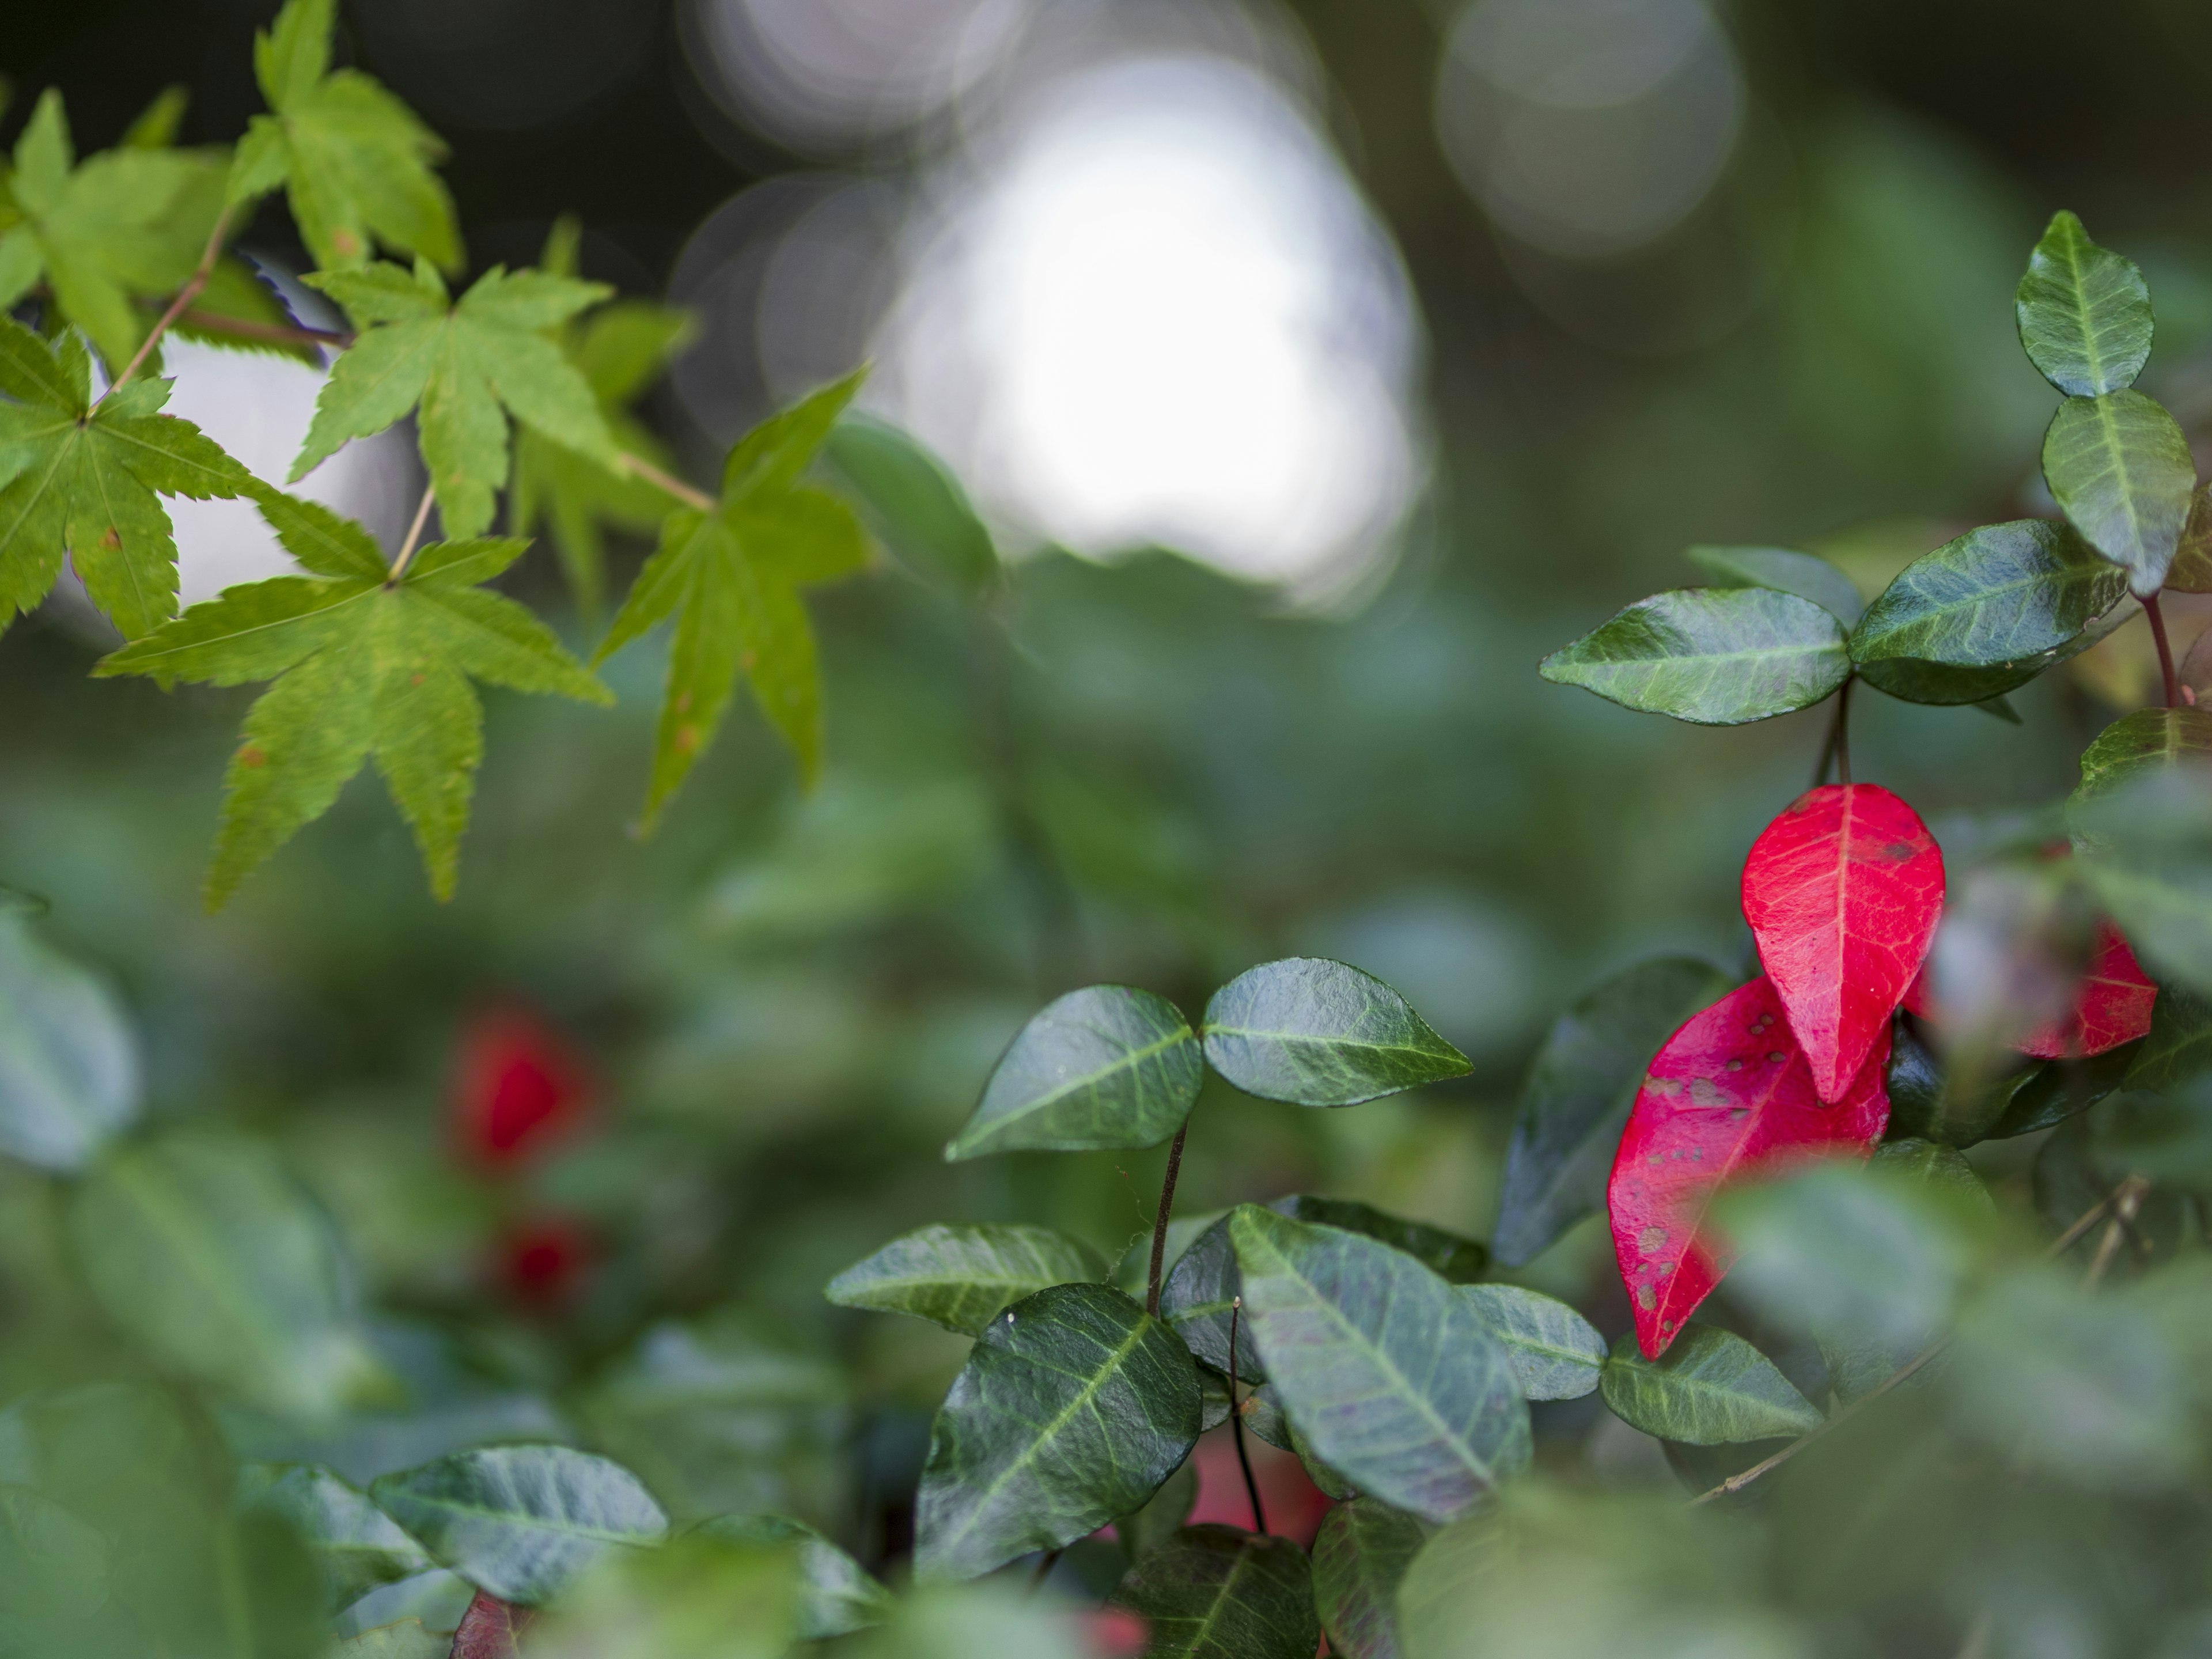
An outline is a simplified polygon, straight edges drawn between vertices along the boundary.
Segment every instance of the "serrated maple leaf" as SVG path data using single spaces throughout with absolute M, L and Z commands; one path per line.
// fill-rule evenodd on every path
M 445 270 L 460 268 L 461 247 L 452 200 L 429 164 L 444 156 L 445 146 L 407 106 L 373 78 L 357 70 L 328 69 L 336 0 L 288 0 L 269 31 L 256 33 L 255 75 L 273 113 L 254 116 L 234 156 L 228 187 L 230 202 L 243 204 L 283 185 L 301 234 L 321 270 L 337 271 L 366 264 L 378 244 L 428 259 Z
M 83 330 L 112 372 L 118 372 L 146 336 L 150 321 L 132 304 L 133 295 L 166 295 L 186 281 L 198 261 L 222 206 L 222 167 L 205 155 L 130 145 L 96 155 L 77 165 L 60 94 L 45 92 L 18 139 L 0 213 L 0 311 L 14 305 L 43 277 L 60 312 Z
M 180 680 L 229 685 L 272 678 L 276 683 L 251 708 L 227 775 L 226 799 L 205 891 L 210 908 L 221 906 L 241 880 L 301 828 L 327 810 L 343 785 L 373 757 L 396 805 L 413 831 L 434 895 L 451 897 L 481 747 L 482 708 L 471 681 L 605 704 L 614 699 L 524 606 L 477 586 L 509 566 L 527 544 L 508 538 L 456 540 L 424 546 L 396 580 L 365 529 L 313 503 L 263 489 L 255 500 L 283 544 L 311 574 L 234 586 L 102 660 L 96 675 L 146 674 L 167 687 Z
M 866 374 L 864 369 L 824 388 L 752 429 L 726 458 L 721 495 L 711 511 L 682 507 L 668 514 L 656 552 L 645 563 L 593 660 L 598 664 L 673 613 L 676 627 L 643 822 L 647 830 L 716 733 L 740 672 L 746 676 L 762 711 L 793 750 L 804 779 L 811 783 L 819 769 L 822 721 L 818 667 L 813 635 L 799 588 L 851 573 L 866 562 L 868 540 L 850 506 L 838 497 L 799 481 Z
M 1763 830 L 1747 857 L 1741 884 L 1742 910 L 1822 1099 L 1837 1100 L 1855 1079 L 1926 957 L 1942 908 L 1945 875 L 1941 852 L 1916 812 L 1895 794 L 1875 785 L 1826 785 L 1807 792 Z
M 1640 1349 L 1656 1358 L 1727 1271 L 1734 1254 L 1705 1220 L 1712 1199 L 1724 1182 L 1771 1172 L 1796 1159 L 1845 1152 L 1863 1156 L 1881 1135 L 1889 1116 L 1885 1072 L 1890 1048 L 1887 1025 L 1837 1103 L 1823 1103 L 1805 1054 L 1794 1040 L 1776 987 L 1761 975 L 1686 1020 L 1654 1057 L 1632 1109 L 1608 1182 L 1608 1213 L 1619 1266 L 1629 1294 Z
M 40 602 L 53 585 L 66 552 L 91 597 L 127 638 L 146 635 L 174 614 L 178 586 L 175 539 L 161 495 L 204 499 L 239 495 L 255 487 L 249 473 L 189 422 L 161 412 L 171 383 L 141 378 L 119 387 L 93 408 L 88 356 L 71 333 L 52 345 L 11 320 L 0 316 L 0 389 L 19 401 L 0 407 L 0 627 Z
M 316 414 L 287 481 L 295 483 L 348 440 L 380 433 L 420 404 L 419 442 L 448 538 L 471 538 L 490 526 L 497 492 L 509 476 L 509 414 L 555 441 L 614 466 L 618 454 L 588 381 L 543 331 L 609 295 L 609 288 L 538 271 L 491 269 L 454 303 L 434 268 L 419 258 L 412 274 L 383 261 L 357 271 L 322 273 L 307 279 L 343 305 L 360 331 L 355 343 L 338 357 L 318 398 Z

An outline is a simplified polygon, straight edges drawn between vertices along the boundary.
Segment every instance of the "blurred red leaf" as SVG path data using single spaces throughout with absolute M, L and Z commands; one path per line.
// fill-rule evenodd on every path
M 1620 1268 L 1628 1290 L 1639 1345 L 1646 1357 L 1657 1358 L 1728 1269 L 1734 1255 L 1704 1220 L 1712 1196 L 1721 1182 L 1826 1153 L 1865 1154 L 1882 1133 L 1889 1115 L 1885 1073 L 1890 1043 L 1886 1023 L 1840 1103 L 1824 1104 L 1814 1088 L 1808 1060 L 1792 1039 L 1777 988 L 1763 976 L 1747 983 L 1684 1023 L 1656 1054 L 1635 1101 L 1609 1180 L 1608 1208 Z
M 464 1615 L 451 1650 L 451 1659 L 514 1659 L 517 1652 L 516 1638 L 530 1621 L 530 1611 L 512 1607 L 479 1590 Z
M 1248 1431 L 1246 1444 L 1270 1532 L 1310 1547 L 1332 1501 L 1312 1483 L 1297 1456 L 1271 1445 Z M 1231 1429 L 1225 1424 L 1201 1437 L 1192 1453 L 1198 1480 L 1197 1494 L 1187 1525 L 1217 1522 L 1249 1530 L 1254 1525 L 1251 1504 L 1237 1459 Z
M 471 1156 L 494 1167 L 510 1165 L 537 1153 L 574 1127 L 586 1109 L 592 1092 L 588 1072 L 577 1054 L 549 1024 L 527 1011 L 501 1010 L 473 1017 L 463 1031 L 457 1068 L 455 1103 L 462 1145 Z
M 1104 1659 L 1133 1659 L 1143 1653 L 1149 1639 L 1149 1630 L 1143 1618 L 1129 1610 L 1110 1607 L 1086 1613 L 1081 1615 L 1090 1649 Z
M 1945 880 L 1942 854 L 1921 820 L 1905 802 L 1877 785 L 1831 785 L 1808 791 L 1760 832 L 1747 859 L 1741 885 L 1743 911 L 1821 1101 L 1838 1101 L 1850 1089 L 1927 955 L 1942 908 Z
M 2072 1014 L 2067 1020 L 2039 1029 L 2015 1044 L 2021 1052 L 2041 1059 L 2088 1058 L 2144 1036 L 2150 1029 L 2158 988 L 2142 970 L 2125 938 L 2109 920 L 2102 920 Z M 1916 1016 L 1941 1025 L 1924 968 L 1905 994 L 1904 1006 Z
M 499 1266 L 501 1282 L 516 1299 L 537 1306 L 548 1306 L 565 1300 L 577 1284 L 592 1257 L 592 1240 L 581 1226 L 568 1218 L 556 1217 L 535 1218 L 511 1228 L 501 1241 Z

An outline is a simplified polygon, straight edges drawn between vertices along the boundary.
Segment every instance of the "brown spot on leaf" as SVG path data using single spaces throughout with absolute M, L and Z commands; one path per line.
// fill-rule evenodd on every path
M 247 744 L 239 750 L 236 758 L 240 766 L 249 769 L 258 769 L 266 763 L 266 755 L 258 745 Z
M 675 746 L 682 752 L 688 754 L 696 750 L 699 739 L 699 732 L 696 724 L 687 722 L 678 727 L 674 738 Z
M 350 258 L 359 255 L 363 250 L 362 240 L 350 228 L 340 227 L 332 231 L 331 240 L 333 247 L 343 256 Z
M 112 551 L 119 550 L 121 544 L 117 528 L 112 524 L 100 537 L 100 545 L 105 550 Z
M 1654 1224 L 1645 1227 L 1638 1235 L 1638 1243 L 1639 1250 L 1646 1254 L 1653 1252 L 1663 1246 L 1667 1238 L 1667 1231 L 1664 1227 Z
M 1723 1104 L 1723 1097 L 1714 1080 L 1699 1077 L 1692 1080 L 1690 1086 L 1690 1098 L 1694 1104 L 1707 1107 Z
M 1646 1285 L 1638 1287 L 1636 1295 L 1638 1305 L 1647 1311 L 1656 1309 L 1656 1296 L 1651 1285 Z

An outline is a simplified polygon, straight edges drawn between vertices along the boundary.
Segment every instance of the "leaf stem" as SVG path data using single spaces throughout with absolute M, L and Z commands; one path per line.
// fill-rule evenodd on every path
M 1054 1549 L 1045 1553 L 1040 1559 L 1028 1583 L 1026 1594 L 1033 1596 L 1047 1580 L 1065 1552 L 1061 1549 Z
M 1175 1188 L 1176 1183 L 1188 1129 L 1188 1117 L 1172 1140 L 1164 1176 L 1161 1194 L 1154 1222 L 1147 1286 L 1146 1313 L 1157 1318 L 1159 1310 L 1165 1241 Z
M 1228 1379 L 1233 1442 L 1254 1518 L 1254 1530 L 1263 1537 L 1270 1534 L 1260 1494 L 1249 1456 L 1241 1402 L 1237 1401 L 1237 1350 L 1242 1295 L 1232 1297 L 1229 1342 L 1229 1364 Z
M 619 452 L 619 461 L 622 469 L 654 486 L 671 496 L 702 513 L 714 511 L 718 504 L 714 498 L 678 478 L 634 453 Z
M 434 496 L 434 484 L 426 483 L 423 493 L 401 549 L 392 562 L 385 584 L 386 587 L 397 586 L 416 552 Z
M 93 405 L 93 413 L 120 386 L 131 380 L 154 351 L 162 337 L 204 289 L 221 252 L 228 229 L 233 209 L 228 204 L 218 216 L 196 269 L 155 323 L 129 362 Z
M 2143 609 L 2148 619 L 2160 666 L 2165 704 L 2168 708 L 2182 706 L 2177 673 L 2158 594 L 2153 593 L 2142 600 Z
M 2095 1286 L 2104 1276 L 2126 1234 L 2131 1230 L 2131 1224 L 2151 1183 L 2138 1175 L 2130 1175 L 2116 1187 L 2110 1199 L 2113 1213 L 2084 1278 L 2084 1285 Z
M 255 319 L 230 317 L 188 307 L 178 319 L 180 323 L 202 331 L 276 344 L 332 347 L 343 350 L 353 343 L 356 337 L 349 331 L 322 330 L 306 326 L 269 323 Z
M 1846 676 L 1838 690 L 1832 743 L 1838 783 L 1847 787 L 1852 784 L 1850 749 L 1849 713 L 1850 695 L 1856 678 L 1856 673 Z

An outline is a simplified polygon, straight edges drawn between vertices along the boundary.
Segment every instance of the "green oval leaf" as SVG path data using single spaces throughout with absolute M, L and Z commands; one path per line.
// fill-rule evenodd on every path
M 1241 1292 L 1241 1281 L 1230 1231 L 1231 1215 L 1224 1214 L 1206 1227 L 1176 1261 L 1163 1284 L 1159 1315 L 1178 1333 L 1196 1358 L 1216 1371 L 1225 1374 L 1231 1370 L 1231 1305 Z M 1256 1385 L 1266 1381 L 1266 1373 L 1253 1340 L 1249 1319 L 1236 1319 L 1235 1367 L 1239 1381 Z
M 2055 215 L 2034 250 L 2016 291 L 2015 311 L 2021 343 L 2031 361 L 2054 386 L 2072 397 L 2088 397 L 2124 390 L 2134 382 L 2151 349 L 2154 325 L 2148 286 L 2135 263 L 2091 241 L 2077 216 L 2063 210 Z
M 1850 636 L 1851 654 L 1863 668 L 1870 662 L 1902 658 L 1963 667 L 2016 668 L 2070 643 L 2128 594 L 2127 573 L 2100 556 L 2063 525 L 2031 520 L 1986 526 L 1971 532 L 1909 565 L 1871 605 Z
M 371 1589 L 431 1569 L 434 1564 L 422 1547 L 362 1492 L 329 1470 L 315 1466 L 256 1464 L 240 1470 L 239 1500 L 241 1510 L 265 1512 L 283 1519 L 301 1539 L 315 1561 L 333 1610 L 347 1605 Z
M 104 1310 L 160 1363 L 252 1404 L 312 1419 L 377 1397 L 389 1386 L 341 1295 L 343 1274 L 337 1244 L 323 1216 L 264 1146 L 242 1139 L 183 1133 L 121 1149 L 97 1167 L 72 1197 L 68 1216 L 70 1236 L 90 1289 Z
M 1399 1659 L 1395 1607 L 1398 1585 L 1429 1534 L 1420 1521 L 1371 1498 L 1361 1498 L 1334 1506 L 1324 1518 L 1313 1547 L 1312 1566 L 1317 1609 L 1334 1652 L 1346 1659 Z
M 1050 1285 L 1070 1281 L 1099 1281 L 1107 1273 L 1106 1262 L 1087 1246 L 1048 1227 L 1014 1224 L 937 1224 L 906 1234 L 836 1276 L 824 1290 L 826 1299 L 839 1305 L 914 1315 L 962 1334 L 975 1335 L 1009 1305 Z
M 1170 1137 L 1186 1119 L 1203 1078 L 1202 1056 L 1194 1032 L 1171 1004 L 1148 991 L 1121 986 L 1098 986 L 1072 992 L 1054 1000 L 1025 1025 L 996 1066 L 974 1115 L 945 1152 L 949 1162 L 1013 1150 L 1073 1151 L 1154 1146 Z
M 1187 1348 L 1170 1328 L 1120 1291 L 1101 1285 L 1070 1284 L 1047 1289 L 1009 1309 L 985 1329 L 938 1413 L 915 1504 L 916 1572 L 935 1580 L 975 1577 L 1030 1551 L 1057 1549 L 1144 1505 L 1182 1462 L 1200 1433 L 1199 1376 Z
M 1553 1025 L 1524 1085 L 1508 1152 L 1500 1211 L 1492 1244 L 1501 1263 L 1516 1267 L 1534 1259 L 1576 1222 L 1603 1207 L 1609 1172 L 1628 1114 L 1651 1059 L 1668 1036 L 1691 1014 L 1718 1000 L 1731 982 L 1719 969 L 1693 957 L 1671 957 L 1640 963 L 1607 980 L 1578 999 Z
M 35 1166 L 60 1172 L 82 1170 L 137 1115 L 140 1101 L 139 1062 L 133 1031 L 108 987 L 73 962 L 46 946 L 21 917 L 0 910 L 0 1152 Z
M 1109 1599 L 1109 1605 L 1135 1613 L 1146 1622 L 1146 1659 L 1312 1659 L 1320 1638 L 1310 1569 L 1304 1553 L 1291 1539 L 1249 1534 L 1231 1527 L 1208 1524 L 1183 1528 L 1129 1569 Z
M 1823 1416 L 1766 1358 L 1740 1335 L 1694 1322 L 1686 1327 L 1660 1360 L 1644 1359 L 1632 1334 L 1617 1340 L 1604 1368 L 1600 1387 L 1606 1403 L 1625 1422 L 1657 1437 L 1699 1446 L 1802 1435 L 1820 1425 Z
M 2161 586 L 2189 515 L 2197 477 L 2185 438 L 2169 412 L 2145 395 L 2128 390 L 2092 398 L 2070 398 L 2061 405 L 2045 434 L 2042 457 L 2045 480 L 2067 519 L 2096 550 L 2127 569 L 2133 592 L 2139 596 L 2154 595 Z
M 2180 766 L 2212 764 L 2212 711 L 2186 708 L 2140 708 L 2105 727 L 2081 757 L 2081 780 L 2069 802 L 2069 808 L 2077 808 L 2124 786 Z
M 1468 1059 L 1432 1030 L 1393 988 L 1357 969 L 1321 957 L 1283 959 L 1249 969 L 1218 990 L 1208 1002 L 1204 1018 L 1205 1057 L 1221 1075 L 1244 1092 L 1267 1099 L 1319 1107 L 1351 1105 L 1468 1073 Z
M 1851 669 L 1844 623 L 1821 605 L 1796 595 L 1757 587 L 1672 590 L 1632 605 L 1590 634 L 1544 659 L 1540 672 L 1550 682 L 1579 685 L 1623 706 L 1698 724 L 1732 725 L 1761 720 L 1816 704 L 1838 688 Z
M 1796 595 L 1821 606 L 1849 629 L 1864 610 L 1864 602 L 1850 577 L 1826 560 L 1813 554 L 1782 548 L 1692 546 L 1686 556 L 1721 587 L 1756 587 Z
M 1363 1492 L 1437 1522 L 1462 1513 L 1503 1477 L 1527 1463 L 1531 1446 L 1528 1418 L 1506 1351 L 1470 1304 L 1438 1275 L 1389 1246 L 1335 1228 L 1310 1226 L 1247 1204 L 1232 1213 L 1231 1230 L 1242 1276 L 1244 1313 L 1283 1407 L 1318 1458 Z
M 936 456 L 902 429 L 869 416 L 847 413 L 832 430 L 823 453 L 830 467 L 860 496 L 869 526 L 901 561 L 922 577 L 971 595 L 989 586 L 999 573 L 999 560 L 990 536 L 957 480 Z
M 1489 1284 L 1463 1285 L 1459 1293 L 1471 1303 L 1489 1328 L 1504 1346 L 1523 1397 L 1531 1401 L 1579 1398 L 1596 1390 L 1607 1351 L 1602 1337 L 1578 1312 L 1563 1302 L 1518 1286 Z
M 380 1478 L 370 1488 L 374 1502 L 426 1547 L 432 1557 L 503 1601 L 533 1607 L 551 1598 L 618 1547 L 655 1544 L 666 1534 L 667 1517 L 635 1475 L 611 1461 L 558 1445 L 534 1444 L 478 1449 Z
M 781 1515 L 732 1515 L 713 1517 L 693 1528 L 692 1533 L 738 1545 L 793 1549 L 799 1574 L 796 1634 L 800 1640 L 818 1640 L 845 1634 L 880 1623 L 891 1608 L 890 1593 L 848 1554 L 801 1522 Z

